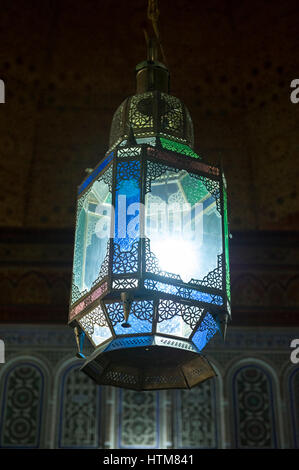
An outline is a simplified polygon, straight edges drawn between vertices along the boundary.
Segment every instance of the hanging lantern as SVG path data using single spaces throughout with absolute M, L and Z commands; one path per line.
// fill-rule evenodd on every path
M 230 302 L 226 184 L 220 166 L 207 164 L 193 149 L 193 124 L 188 110 L 179 99 L 169 94 L 169 73 L 166 67 L 157 60 L 154 48 L 150 45 L 149 59 L 136 67 L 137 92 L 122 103 L 113 117 L 108 153 L 78 188 L 78 197 L 72 286 L 69 325 L 74 327 L 78 348 L 78 356 L 86 359 L 81 369 L 99 384 L 103 384 L 138 390 L 174 388 L 190 388 L 215 375 L 212 366 L 201 352 L 217 331 L 224 337 L 230 313 Z M 93 349 L 87 358 L 84 350 L 84 341 Z

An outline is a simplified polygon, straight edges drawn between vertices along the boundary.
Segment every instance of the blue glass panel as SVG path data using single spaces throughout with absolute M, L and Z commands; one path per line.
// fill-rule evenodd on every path
M 152 330 L 152 323 L 146 320 L 141 320 L 137 318 L 134 314 L 129 315 L 128 323 L 129 323 L 131 327 L 129 328 L 125 328 L 120 325 L 122 324 L 117 324 L 114 329 L 115 329 L 115 333 L 120 335 L 127 334 L 131 334 L 136 333 L 134 334 L 143 333 L 150 333 Z
M 91 339 L 95 346 L 99 346 L 102 343 L 107 339 L 111 337 L 111 331 L 108 324 L 102 309 L 99 305 L 98 306 L 79 320 L 79 323 L 82 329 Z
M 197 330 L 192 339 L 193 342 L 199 350 L 200 352 L 215 334 L 218 330 L 218 327 L 216 322 L 211 314 L 207 313 L 198 329 Z
M 153 309 L 153 301 L 141 301 L 139 302 L 132 302 L 131 311 L 129 316 L 128 323 L 131 327 L 124 327 L 121 325 L 125 322 L 122 303 L 107 304 L 106 307 L 110 320 L 116 334 L 121 335 L 144 333 L 149 333 L 152 331 Z
M 152 290 L 159 291 L 173 295 L 183 298 L 188 299 L 219 305 L 223 305 L 223 299 L 221 296 L 202 292 L 197 290 L 188 288 L 180 287 L 170 284 L 152 280 L 153 279 L 146 279 L 144 283 L 145 288 Z
M 139 160 L 128 162 L 121 162 L 117 163 L 115 206 L 115 231 L 114 242 L 113 273 L 125 273 L 136 272 L 138 268 L 138 243 L 140 232 L 139 221 L 140 213 L 140 176 L 141 164 Z
M 106 166 L 110 163 L 113 158 L 113 151 L 109 156 L 104 159 L 93 171 L 84 181 L 79 187 L 78 190 L 78 195 L 89 185 Z

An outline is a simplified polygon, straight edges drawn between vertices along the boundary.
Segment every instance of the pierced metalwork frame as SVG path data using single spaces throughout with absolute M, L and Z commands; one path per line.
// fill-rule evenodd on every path
M 85 293 L 71 305 L 71 312 L 69 324 L 74 327 L 80 327 L 79 320 L 98 306 L 102 309 L 113 340 L 132 338 L 140 338 L 157 337 L 164 338 L 167 345 L 173 343 L 173 347 L 182 347 L 186 349 L 188 343 L 191 351 L 195 349 L 192 339 L 208 312 L 217 320 L 224 314 L 230 315 L 230 308 L 227 296 L 226 275 L 225 271 L 226 263 L 224 217 L 224 205 L 223 188 L 224 182 L 221 168 L 207 164 L 198 159 L 164 149 L 157 136 L 155 148 L 145 143 L 121 145 L 121 141 L 115 148 L 113 158 L 97 176 L 101 175 L 105 171 L 112 172 L 112 206 L 115 207 L 115 201 L 118 183 L 116 179 L 118 165 L 124 169 L 128 163 L 140 162 L 138 183 L 140 191 L 140 202 L 144 207 L 146 194 L 150 189 L 147 177 L 148 167 L 153 164 L 161 165 L 165 168 L 176 172 L 184 170 L 193 177 L 202 180 L 208 178 L 210 190 L 214 187 L 217 182 L 219 186 L 216 195 L 209 192 L 216 199 L 217 207 L 222 219 L 222 239 L 223 253 L 218 256 L 218 266 L 201 280 L 193 279 L 188 283 L 184 283 L 178 275 L 161 271 L 153 272 L 148 272 L 146 268 L 147 262 L 146 256 L 149 249 L 149 242 L 144 236 L 144 217 L 140 217 L 140 239 L 135 244 L 135 256 L 134 269 L 129 270 L 122 260 L 124 268 L 120 273 L 113 272 L 113 263 L 122 255 L 113 238 L 109 240 L 107 254 L 101 268 L 105 263 L 106 275 L 99 281 L 95 280 L 89 292 Z M 138 333 L 128 334 L 124 328 L 124 334 L 116 334 L 106 308 L 106 304 L 121 303 L 121 292 L 128 292 L 135 301 L 153 301 L 154 309 L 152 324 L 152 329 L 150 333 Z M 202 313 L 193 326 L 191 335 L 187 338 L 157 332 L 157 324 L 159 320 L 158 304 L 165 301 L 183 305 L 181 310 L 196 309 L 201 309 Z M 167 292 L 148 290 L 145 284 L 146 280 L 165 283 L 177 288 L 177 292 L 187 289 L 209 295 L 211 299 L 221 295 L 224 304 L 212 303 L 176 295 Z M 101 345 L 101 349 L 112 345 L 111 338 L 104 341 Z M 80 197 L 91 189 L 93 181 L 81 192 Z M 100 295 L 92 299 L 92 294 L 99 289 Z M 84 306 L 78 313 L 73 313 L 83 302 Z M 114 220 L 111 220 L 111 233 L 114 233 Z M 130 253 L 123 252 L 125 259 Z M 103 285 L 106 289 L 100 290 Z

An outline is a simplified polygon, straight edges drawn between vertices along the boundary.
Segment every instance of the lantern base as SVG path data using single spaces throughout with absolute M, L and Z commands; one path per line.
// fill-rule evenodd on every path
M 81 369 L 99 385 L 107 385 L 136 390 L 151 390 L 191 388 L 204 381 L 216 375 L 214 370 L 205 357 L 199 354 L 191 343 L 183 340 L 178 341 L 179 347 L 174 347 L 166 344 L 175 344 L 176 340 L 154 336 L 114 339 L 101 348 L 96 349 L 90 357 L 84 364 Z M 189 350 L 183 348 L 189 346 Z M 128 347 L 125 342 L 129 343 Z M 138 346 L 138 342 L 142 344 Z

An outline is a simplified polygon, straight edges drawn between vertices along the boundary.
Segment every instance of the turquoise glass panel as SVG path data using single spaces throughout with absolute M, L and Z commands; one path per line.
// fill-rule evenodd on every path
M 223 200 L 224 224 L 224 228 L 225 250 L 225 259 L 226 281 L 227 297 L 230 303 L 231 300 L 230 283 L 229 257 L 229 235 L 228 220 L 227 199 L 227 195 L 226 184 L 224 176 L 223 177 L 224 182 L 223 189 Z
M 111 193 L 107 179 L 101 178 L 94 182 L 87 192 L 84 193 L 78 200 L 74 255 L 73 274 L 72 303 L 88 292 L 96 281 L 100 281 L 106 273 L 100 271 L 107 254 L 110 233 L 112 200 Z

